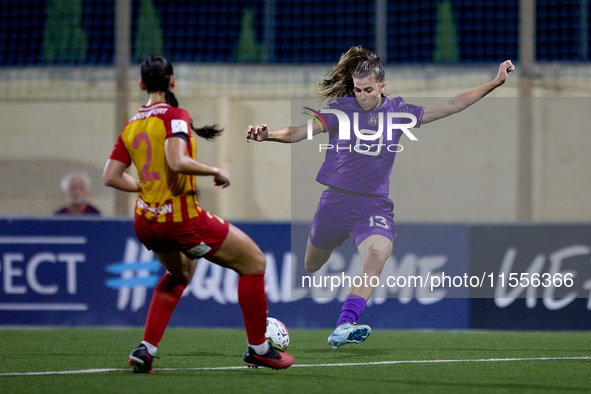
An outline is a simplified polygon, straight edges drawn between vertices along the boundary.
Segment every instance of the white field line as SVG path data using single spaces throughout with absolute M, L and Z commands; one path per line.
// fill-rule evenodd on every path
M 359 363 L 345 363 L 323 364 L 295 364 L 290 368 L 303 367 L 327 367 L 350 366 L 386 365 L 401 364 L 419 364 L 442 363 L 473 362 L 501 362 L 524 361 L 572 360 L 591 360 L 591 356 L 584 356 L 580 357 L 549 357 L 527 358 L 501 358 L 479 359 L 418 360 L 409 360 L 387 361 Z M 126 371 L 131 370 L 128 368 L 107 368 L 103 369 L 90 369 L 66 371 L 25 372 L 4 373 L 0 373 L 0 377 L 5 376 L 23 376 L 46 375 L 75 374 L 96 373 L 118 371 Z M 188 371 L 211 370 L 226 370 L 247 369 L 246 365 L 242 366 L 214 367 L 186 368 L 153 368 L 157 371 Z

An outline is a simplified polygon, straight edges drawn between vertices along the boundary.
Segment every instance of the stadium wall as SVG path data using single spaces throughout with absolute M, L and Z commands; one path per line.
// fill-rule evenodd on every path
M 589 329 L 591 266 L 591 223 L 571 225 L 401 225 L 396 227 L 397 236 L 394 251 L 381 276 L 380 283 L 387 283 L 387 277 L 446 275 L 454 278 L 468 275 L 470 279 L 485 270 L 484 279 L 492 292 L 482 293 L 481 287 L 448 286 L 431 289 L 426 286 L 378 286 L 362 318 L 377 329 Z M 152 289 L 165 270 L 135 238 L 131 219 L 70 220 L 52 219 L 0 219 L 0 325 L 140 326 L 144 324 Z M 306 224 L 267 224 L 242 222 L 237 224 L 258 243 L 267 257 L 265 284 L 269 305 L 269 314 L 280 319 L 290 328 L 331 328 L 336 320 L 347 288 L 318 285 L 297 286 L 304 271 L 302 262 L 308 229 Z M 236 291 L 237 274 L 199 259 L 196 272 L 172 318 L 171 327 L 243 327 Z M 352 240 L 348 241 L 336 250 L 315 278 L 358 275 L 359 258 Z M 520 278 L 524 273 L 559 276 L 571 273 L 575 279 L 570 287 L 557 282 L 550 285 L 540 283 L 523 287 L 500 286 L 499 276 L 504 272 L 506 281 L 513 272 Z M 495 280 L 489 287 L 489 273 Z
M 309 220 L 315 208 L 320 187 L 312 180 L 323 156 L 317 152 L 318 145 L 244 144 L 243 131 L 247 125 L 266 122 L 273 128 L 289 125 L 294 114 L 291 97 L 314 97 L 315 82 L 321 79 L 330 66 L 264 66 L 179 64 L 176 68 L 178 96 L 182 106 L 190 111 L 196 124 L 220 124 L 226 132 L 215 144 L 199 140 L 198 159 L 230 168 L 233 184 L 228 190 L 217 190 L 209 179 L 199 179 L 200 202 L 207 209 L 231 220 Z M 108 216 L 113 215 L 113 191 L 102 186 L 102 169 L 119 131 L 115 126 L 115 70 L 108 68 L 45 68 L 4 69 L 0 71 L 0 137 L 0 215 L 48 215 L 65 203 L 58 182 L 65 173 L 80 169 L 88 171 L 93 181 L 90 200 Z M 416 130 L 419 141 L 402 140 L 405 151 L 400 153 L 392 175 L 391 196 L 395 203 L 398 220 L 418 222 L 513 221 L 516 217 L 517 169 L 518 75 L 512 75 L 507 85 L 465 112 Z M 541 69 L 536 83 L 534 113 L 534 176 L 533 219 L 540 221 L 591 220 L 591 207 L 583 197 L 591 187 L 591 177 L 588 173 L 591 159 L 585 148 L 590 142 L 588 101 L 590 82 L 587 68 L 547 66 Z M 496 65 L 473 67 L 393 67 L 387 69 L 387 93 L 404 96 L 412 104 L 428 105 L 491 80 L 496 74 Z M 143 94 L 137 87 L 138 69 L 129 71 L 131 99 L 129 106 L 130 115 L 145 102 Z M 135 196 L 129 196 L 129 213 Z M 303 169 L 296 165 L 301 162 L 309 164 Z M 296 193 L 297 189 L 307 190 L 302 196 Z

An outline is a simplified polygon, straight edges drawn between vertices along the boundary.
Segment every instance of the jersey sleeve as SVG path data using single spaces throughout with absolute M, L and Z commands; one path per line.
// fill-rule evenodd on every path
M 131 158 L 127 149 L 124 143 L 121 134 L 117 141 L 109 158 L 115 160 L 122 162 L 129 166 L 131 165 Z
M 191 129 L 190 127 L 191 121 L 189 113 L 185 110 L 178 108 L 174 108 L 172 111 L 168 111 L 164 119 L 164 123 L 166 130 L 166 140 L 176 134 L 184 134 L 188 139 L 191 135 Z
M 398 112 L 403 112 L 407 113 L 412 114 L 417 118 L 417 122 L 416 126 L 413 127 L 418 128 L 419 128 L 421 124 L 421 122 L 424 112 L 425 107 L 408 104 L 401 98 L 398 104 L 398 109 L 397 107 Z

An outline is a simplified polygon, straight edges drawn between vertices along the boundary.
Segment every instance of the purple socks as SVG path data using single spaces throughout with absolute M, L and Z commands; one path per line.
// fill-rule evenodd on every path
M 349 294 L 346 299 L 342 308 L 341 313 L 339 319 L 337 323 L 337 327 L 342 324 L 348 323 L 352 323 L 356 321 L 364 310 L 366 306 L 366 302 L 364 298 L 353 294 Z

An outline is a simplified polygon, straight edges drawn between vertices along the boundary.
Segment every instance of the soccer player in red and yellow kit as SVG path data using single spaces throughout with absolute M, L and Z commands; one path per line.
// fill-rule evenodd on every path
M 163 56 L 151 56 L 142 63 L 140 88 L 148 92 L 148 102 L 126 124 L 105 167 L 103 177 L 105 185 L 129 192 L 140 192 L 135 203 L 134 227 L 139 240 L 151 250 L 168 271 L 156 285 L 148 313 L 143 341 L 130 354 L 130 362 L 135 373 L 153 373 L 152 364 L 156 351 L 173 311 L 195 271 L 197 258 L 203 257 L 216 264 L 232 269 L 238 273 L 238 298 L 245 324 L 248 342 L 244 360 L 247 365 L 284 369 L 293 364 L 294 358 L 266 339 L 267 300 L 264 290 L 265 257 L 257 245 L 241 230 L 201 208 L 196 199 L 195 176 L 213 176 L 215 184 L 224 188 L 230 185 L 227 169 L 212 166 L 196 161 L 196 142 L 191 132 L 210 140 L 222 132 L 214 127 L 194 128 L 188 112 L 179 108 L 173 92 L 175 81 L 172 64 Z M 139 180 L 124 172 L 131 163 L 138 169 Z

